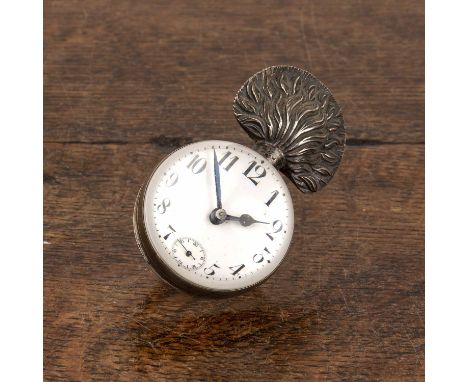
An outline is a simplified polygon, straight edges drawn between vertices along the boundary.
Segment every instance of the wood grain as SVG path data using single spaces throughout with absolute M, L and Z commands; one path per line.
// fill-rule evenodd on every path
M 424 379 L 424 12 L 423 2 L 339 1 L 315 2 L 254 1 L 216 2 L 151 1 L 45 1 L 44 109 L 44 379 L 52 381 L 254 380 L 331 380 L 411 381 Z M 203 139 L 225 139 L 249 145 L 249 140 L 234 120 L 231 101 L 241 84 L 254 72 L 273 64 L 292 64 L 311 71 L 328 85 L 342 106 L 348 131 L 348 145 L 342 164 L 331 184 L 318 194 L 304 195 L 291 187 L 297 217 L 292 247 L 285 262 L 271 280 L 250 293 L 223 301 L 183 295 L 159 281 L 140 256 L 132 232 L 132 207 L 139 187 L 152 167 L 179 145 Z

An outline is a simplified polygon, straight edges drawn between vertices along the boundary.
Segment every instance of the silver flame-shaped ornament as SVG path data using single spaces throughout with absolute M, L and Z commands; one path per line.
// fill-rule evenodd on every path
M 290 179 L 302 192 L 317 192 L 330 181 L 338 167 L 344 151 L 345 141 L 345 129 L 341 109 L 328 88 L 312 74 L 304 70 L 290 66 L 272 66 L 257 73 L 244 83 L 234 100 L 234 113 L 241 126 L 256 143 L 256 150 L 262 154 Z

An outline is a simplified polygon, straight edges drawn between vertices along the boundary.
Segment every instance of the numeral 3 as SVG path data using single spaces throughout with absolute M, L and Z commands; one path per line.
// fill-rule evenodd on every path
M 269 239 L 273 241 L 274 239 L 274 237 L 272 235 L 277 233 L 281 231 L 283 226 L 280 220 L 277 220 L 272 223 L 273 231 L 274 232 L 266 233 L 266 234 L 269 238 Z

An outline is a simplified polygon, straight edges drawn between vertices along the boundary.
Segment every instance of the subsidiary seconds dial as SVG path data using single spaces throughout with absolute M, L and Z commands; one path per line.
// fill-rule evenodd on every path
M 178 238 L 174 243 L 172 247 L 172 254 L 173 258 L 177 261 L 178 265 L 190 270 L 195 270 L 199 268 L 204 265 L 205 261 L 205 252 L 200 243 L 195 240 L 191 238 Z
M 158 166 L 140 192 L 135 211 L 135 225 L 139 219 L 144 226 L 136 229 L 138 242 L 148 261 L 165 280 L 178 287 L 193 292 L 225 294 L 245 290 L 263 281 L 273 273 L 285 256 L 292 237 L 294 221 L 292 201 L 287 187 L 280 174 L 269 161 L 253 150 L 239 144 L 222 141 L 203 141 L 186 146 L 174 152 Z

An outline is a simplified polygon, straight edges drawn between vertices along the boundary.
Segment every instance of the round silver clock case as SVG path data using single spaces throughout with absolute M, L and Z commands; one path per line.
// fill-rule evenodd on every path
M 251 77 L 241 88 L 234 100 L 234 113 L 240 125 L 255 142 L 254 150 L 234 143 L 219 141 L 200 142 L 190 145 L 199 150 L 185 154 L 186 147 L 177 150 L 157 166 L 139 192 L 134 209 L 134 226 L 137 242 L 144 257 L 161 278 L 170 284 L 189 293 L 217 296 L 227 296 L 244 292 L 262 283 L 276 271 L 285 256 L 292 234 L 294 224 L 291 198 L 284 182 L 278 174 L 282 172 L 303 192 L 316 192 L 327 184 L 334 175 L 343 154 L 345 142 L 345 129 L 341 110 L 328 88 L 309 72 L 290 66 L 278 66 L 265 69 Z M 182 189 L 193 189 L 202 194 L 211 193 L 211 204 L 202 206 L 195 216 L 203 215 L 203 220 L 196 220 L 201 227 L 194 238 L 181 212 L 189 208 L 184 194 L 178 194 L 173 187 L 178 181 Z M 212 237 L 219 233 L 227 243 L 233 234 L 232 246 L 239 242 L 246 242 L 237 253 L 212 243 Z M 221 195 L 228 198 L 227 206 L 222 204 Z M 174 166 L 161 173 L 161 166 L 166 166 Z M 171 223 L 172 219 L 178 223 L 177 230 Z M 207 180 L 201 180 L 200 174 L 205 174 Z M 237 264 L 236 258 L 242 259 L 242 264 Z M 250 213 L 243 213 L 246 205 Z M 233 192 L 239 186 L 242 192 Z M 187 174 L 193 177 L 189 183 Z M 176 198 L 172 203 L 169 195 Z

